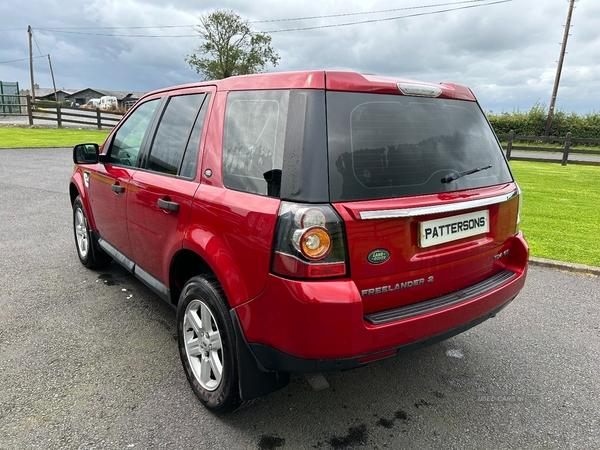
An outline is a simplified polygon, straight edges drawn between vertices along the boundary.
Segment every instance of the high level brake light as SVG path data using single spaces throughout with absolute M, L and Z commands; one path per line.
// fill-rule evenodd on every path
M 398 89 L 405 95 L 417 96 L 424 97 L 437 97 L 442 94 L 442 90 L 440 87 L 422 84 L 404 83 L 397 83 Z
M 345 234 L 342 220 L 330 205 L 305 205 L 288 202 L 282 202 L 279 213 L 273 253 L 272 271 L 280 275 L 293 278 L 319 278 L 344 276 L 347 272 L 346 258 Z

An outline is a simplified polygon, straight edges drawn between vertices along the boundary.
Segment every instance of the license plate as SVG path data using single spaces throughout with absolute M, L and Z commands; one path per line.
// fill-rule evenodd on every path
M 425 248 L 489 232 L 489 210 L 485 210 L 439 219 L 421 222 L 419 224 L 419 247 Z

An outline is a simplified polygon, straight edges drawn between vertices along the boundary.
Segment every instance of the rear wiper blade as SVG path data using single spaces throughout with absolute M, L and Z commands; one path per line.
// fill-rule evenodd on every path
M 462 172 L 456 172 L 448 174 L 441 179 L 442 184 L 443 183 L 449 183 L 467 175 L 468 175 L 485 170 L 489 169 L 493 166 L 491 165 L 487 165 L 489 166 L 480 167 Z

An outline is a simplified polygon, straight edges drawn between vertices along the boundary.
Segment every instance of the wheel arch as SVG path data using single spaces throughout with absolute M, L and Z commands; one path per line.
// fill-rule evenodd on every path
M 90 207 L 89 202 L 89 198 L 83 184 L 83 180 L 79 171 L 77 171 L 71 179 L 69 186 L 69 194 L 71 207 L 78 196 L 80 197 L 85 211 L 88 224 L 91 230 L 95 231 L 96 227 L 95 223 Z
M 253 400 L 267 394 L 283 388 L 289 384 L 291 374 L 287 373 L 265 370 L 259 363 L 245 338 L 241 324 L 234 309 L 229 309 L 228 318 L 222 317 L 226 322 L 230 322 L 230 330 L 226 325 L 220 333 L 227 331 L 230 335 L 234 360 L 233 367 L 237 366 L 233 380 L 236 381 L 237 399 L 232 407 L 222 411 L 217 410 L 213 407 L 209 407 L 203 398 L 199 394 L 194 384 L 194 377 L 191 373 L 189 358 L 186 365 L 186 356 L 181 349 L 182 341 L 180 323 L 185 302 L 177 305 L 178 325 L 178 340 L 180 347 L 180 355 L 188 379 L 194 391 L 198 397 L 209 409 L 218 414 L 226 413 L 241 407 L 252 404 Z M 199 264 L 206 264 L 203 269 L 209 271 L 199 275 L 208 275 L 207 279 L 210 284 L 213 280 L 220 285 L 220 296 L 224 303 L 225 308 L 230 308 L 230 304 L 224 291 L 222 284 L 206 262 L 197 254 L 189 250 L 184 250 L 176 256 L 180 265 L 186 262 L 193 261 Z M 198 275 L 194 275 L 186 281 Z M 175 289 L 171 289 L 172 295 Z M 226 311 L 221 311 L 226 315 Z M 182 289 L 187 292 L 186 288 Z
M 69 186 L 69 190 L 70 200 L 71 205 L 73 205 L 74 202 L 78 195 L 79 197 L 80 195 L 80 193 L 78 188 L 75 184 L 74 182 L 71 182 Z
M 179 264 L 176 259 L 181 255 L 192 254 L 196 256 L 191 259 L 202 272 L 193 274 L 210 273 L 214 274 L 224 291 L 226 300 L 230 308 L 234 308 L 252 298 L 244 282 L 243 272 L 232 251 L 218 235 L 209 230 L 198 227 L 191 227 L 186 233 L 182 249 L 172 260 L 169 280 L 171 292 L 176 291 L 177 284 L 173 282 L 178 280 L 172 276 L 178 271 L 173 271 Z M 173 305 L 177 304 L 178 298 L 172 292 Z M 179 289 L 183 287 L 184 282 Z
M 213 239 L 208 249 L 203 249 L 196 245 L 193 249 L 186 246 L 172 257 L 169 272 L 169 279 L 170 301 L 173 306 L 177 306 L 181 292 L 186 282 L 194 276 L 213 274 L 224 291 L 226 302 L 230 308 L 235 308 L 249 299 L 247 290 L 246 290 L 234 259 L 224 247 L 220 246 L 215 247 L 215 240 Z
M 201 257 L 198 253 L 188 249 L 182 249 L 173 256 L 169 270 L 170 301 L 173 306 L 177 307 L 180 295 L 187 281 L 195 276 L 212 274 L 216 277 L 215 273 L 205 259 Z M 221 281 L 218 282 L 222 285 Z

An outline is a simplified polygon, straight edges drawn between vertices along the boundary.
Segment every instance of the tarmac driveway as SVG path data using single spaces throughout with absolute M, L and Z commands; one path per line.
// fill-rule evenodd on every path
M 531 266 L 527 284 L 520 296 L 494 319 L 449 340 L 414 353 L 382 361 L 354 371 L 325 374 L 332 388 L 314 393 L 302 375 L 293 376 L 289 387 L 263 398 L 250 407 L 221 419 L 207 412 L 195 398 L 180 366 L 175 337 L 175 312 L 116 264 L 99 273 L 81 267 L 75 251 L 67 183 L 72 168 L 71 149 L 0 149 L 0 190 L 3 200 L 0 215 L 0 449 L 128 449 L 133 448 L 288 449 L 403 448 L 426 449 L 531 449 L 600 448 L 600 278 Z

